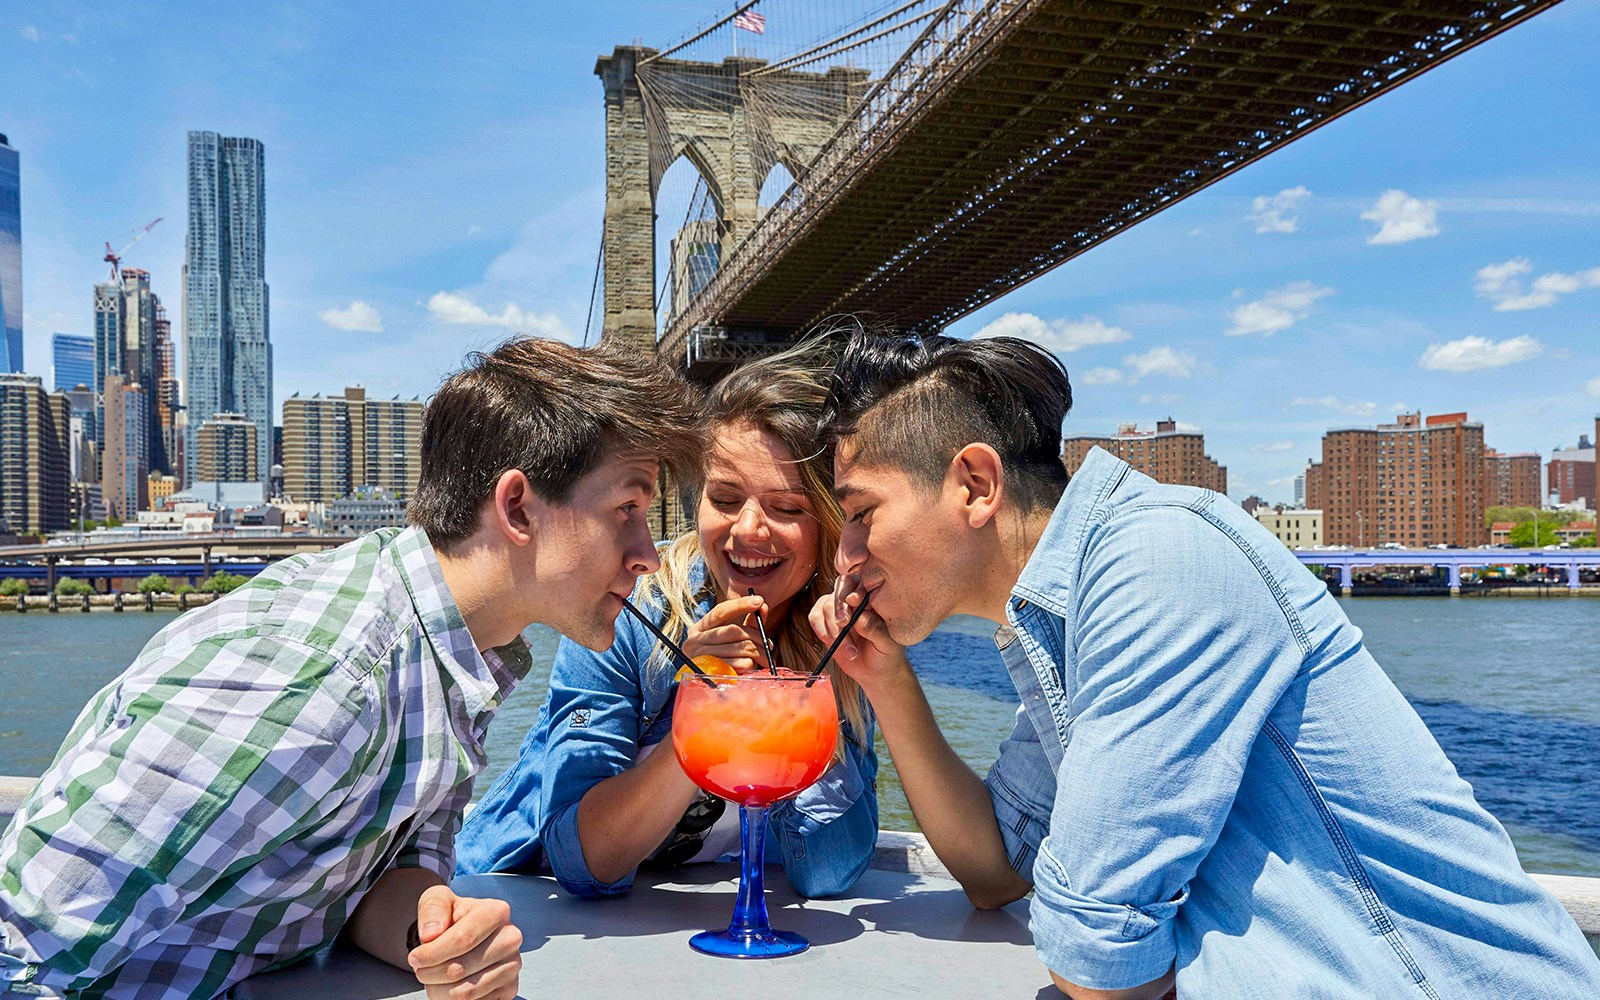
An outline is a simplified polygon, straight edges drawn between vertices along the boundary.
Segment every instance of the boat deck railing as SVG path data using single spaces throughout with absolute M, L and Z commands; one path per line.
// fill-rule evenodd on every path
M 950 879 L 950 875 L 934 853 L 924 836 L 918 833 L 884 831 L 879 834 L 871 865 L 874 869 L 926 877 Z M 1553 874 L 1530 873 L 1534 880 L 1557 898 L 1572 916 L 1584 934 L 1592 939 L 1600 938 L 1600 878 Z M 0 828 L 7 824 L 35 782 L 33 778 L 0 776 Z

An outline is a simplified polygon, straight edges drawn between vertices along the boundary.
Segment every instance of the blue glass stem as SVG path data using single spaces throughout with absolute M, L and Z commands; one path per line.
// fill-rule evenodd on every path
M 764 846 L 767 829 L 767 807 L 740 806 L 740 815 L 742 851 L 741 856 L 741 872 L 735 910 L 728 928 L 729 935 L 747 938 L 770 935 L 771 931 L 763 886 Z

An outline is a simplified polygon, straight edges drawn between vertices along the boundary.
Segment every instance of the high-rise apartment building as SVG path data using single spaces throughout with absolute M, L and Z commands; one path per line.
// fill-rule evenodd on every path
M 347 387 L 342 397 L 291 397 L 284 402 L 283 425 L 284 493 L 293 500 L 329 503 L 349 496 L 364 487 L 371 487 L 404 503 L 414 490 L 419 469 L 423 406 L 420 400 L 368 400 L 362 387 Z
M 1468 548 L 1484 542 L 1485 470 L 1482 424 L 1470 422 L 1465 412 L 1424 417 L 1419 413 L 1400 414 L 1395 423 L 1371 428 L 1334 429 L 1323 436 L 1322 461 L 1307 468 L 1307 507 L 1323 510 L 1324 541 L 1328 544 L 1367 547 L 1390 543 L 1412 547 L 1439 544 Z
M 181 382 L 178 374 L 170 323 L 165 310 L 158 301 L 156 308 L 155 331 L 153 343 L 153 438 L 151 452 L 160 459 L 152 462 L 152 468 L 172 474 L 181 487 L 183 466 L 182 432 L 178 424 L 178 415 L 182 411 Z
M 1139 431 L 1135 423 L 1120 424 L 1115 436 L 1069 435 L 1063 441 L 1063 461 L 1069 474 L 1076 472 L 1092 447 L 1100 447 L 1160 482 L 1198 486 L 1226 494 L 1227 470 L 1206 455 L 1203 434 L 1198 431 L 1179 430 L 1176 421 L 1170 417 L 1157 423 L 1156 431 Z
M 1591 507 L 1596 506 L 1596 451 L 1587 435 L 1581 435 L 1576 447 L 1553 450 L 1551 461 L 1547 464 L 1548 490 L 1551 498 L 1558 504 L 1570 504 L 1580 499 L 1587 499 Z
M 52 386 L 55 391 L 68 392 L 80 385 L 92 388 L 95 384 L 95 342 L 93 336 L 77 335 L 58 332 L 52 334 Z
M 135 519 L 139 511 L 149 509 L 148 480 L 151 469 L 149 459 L 149 396 L 140 384 L 119 374 L 110 374 L 106 379 L 102 402 L 104 421 L 101 457 L 101 488 L 104 501 L 111 516 L 125 521 Z
M 272 432 L 272 359 L 269 338 L 269 294 L 264 265 L 265 198 L 263 145 L 255 139 L 226 137 L 210 132 L 188 133 L 188 178 L 189 210 L 184 277 L 184 353 L 187 420 L 185 484 L 196 480 L 198 473 L 197 434 L 206 421 L 217 413 L 239 413 L 256 426 L 256 472 L 264 481 L 270 467 Z
M 1541 459 L 1538 453 L 1502 454 L 1493 449 L 1485 449 L 1485 502 L 1488 506 L 1536 507 L 1541 505 Z
M 64 394 L 46 392 L 41 377 L 0 372 L 0 533 L 37 533 L 66 527 L 70 518 L 71 408 Z
M 157 395 L 164 370 L 171 376 L 170 331 L 161 302 L 151 289 L 149 271 L 123 267 L 118 278 L 95 285 L 94 386 L 100 397 L 100 447 L 105 450 L 104 430 L 105 384 L 112 375 L 120 376 L 126 384 L 139 384 L 146 397 L 146 419 L 144 453 L 151 469 L 171 471 L 170 435 L 164 429 Z
M 197 452 L 195 456 L 196 481 L 210 483 L 241 483 L 261 481 L 258 465 L 258 426 L 240 413 L 217 413 L 201 423 L 195 435 Z
M 23 368 L 23 333 L 22 240 L 20 200 L 20 164 L 18 152 L 10 144 L 6 135 L 0 133 L 0 372 L 21 372 Z

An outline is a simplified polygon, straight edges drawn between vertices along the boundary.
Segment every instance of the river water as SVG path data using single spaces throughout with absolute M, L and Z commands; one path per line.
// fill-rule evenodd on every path
M 1369 648 L 1421 715 L 1486 807 L 1506 826 L 1530 871 L 1600 876 L 1600 815 L 1589 798 L 1600 785 L 1600 602 L 1585 598 L 1346 598 L 1340 603 L 1364 631 Z M 88 696 L 123 670 L 147 639 L 174 617 L 170 613 L 0 614 L 0 774 L 41 774 Z M 1013 720 L 1014 691 L 989 637 L 993 627 L 975 620 L 952 620 L 911 653 L 934 709 L 957 752 L 981 772 L 990 765 Z M 496 718 L 487 746 L 492 764 L 477 786 L 485 789 L 512 759 L 544 696 L 546 670 L 555 648 L 554 634 L 539 626 L 529 631 L 537 666 Z M 880 742 L 882 826 L 887 829 L 915 829 L 890 761 Z

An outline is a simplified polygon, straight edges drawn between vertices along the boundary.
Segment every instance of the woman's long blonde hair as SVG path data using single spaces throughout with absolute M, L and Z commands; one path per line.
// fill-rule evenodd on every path
M 832 592 L 836 578 L 833 559 L 842 527 L 842 515 L 833 495 L 833 451 L 819 443 L 818 420 L 828 393 L 832 359 L 813 342 L 738 367 L 715 384 L 706 401 L 702 421 L 708 441 L 722 428 L 745 424 L 782 440 L 792 459 L 820 526 L 815 575 L 791 600 L 785 622 L 771 632 L 779 663 L 806 670 L 820 659 L 827 648 L 817 639 L 808 621 L 809 611 L 819 598 Z M 646 601 L 667 611 L 663 630 L 675 640 L 681 640 L 697 617 L 697 606 L 714 585 L 708 572 L 699 587 L 693 584 L 690 572 L 703 553 L 698 531 L 691 531 L 662 550 L 659 571 L 645 578 L 640 591 Z M 867 701 L 854 680 L 832 663 L 825 670 L 832 682 L 841 719 L 849 722 L 856 741 L 866 740 Z M 685 511 L 697 510 L 705 483 L 687 483 Z M 646 668 L 670 669 L 671 660 L 658 645 Z

